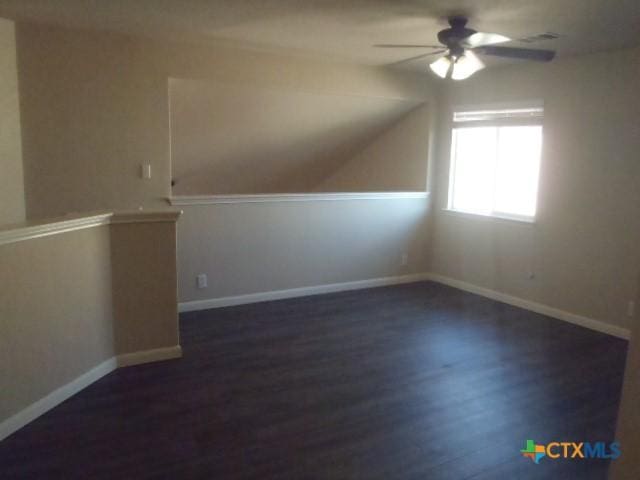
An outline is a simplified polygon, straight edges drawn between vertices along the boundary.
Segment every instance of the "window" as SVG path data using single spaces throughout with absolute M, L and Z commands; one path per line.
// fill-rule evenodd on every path
M 536 214 L 537 194 L 542 141 L 543 107 L 528 107 L 505 110 L 489 109 L 470 111 L 456 111 L 453 117 L 454 126 L 452 135 L 449 199 L 448 208 L 455 211 L 528 221 L 532 221 Z

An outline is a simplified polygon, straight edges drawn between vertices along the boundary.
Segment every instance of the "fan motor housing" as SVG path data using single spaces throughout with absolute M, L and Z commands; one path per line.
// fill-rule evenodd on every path
M 459 46 L 460 42 L 472 35 L 477 31 L 466 27 L 467 18 L 459 16 L 449 18 L 450 27 L 439 32 L 437 36 L 440 43 L 454 49 Z

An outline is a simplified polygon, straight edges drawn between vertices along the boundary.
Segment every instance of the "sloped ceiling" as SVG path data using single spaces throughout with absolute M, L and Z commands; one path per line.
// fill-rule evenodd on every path
M 501 33 L 512 38 L 520 38 L 550 31 L 564 35 L 559 39 L 534 45 L 557 48 L 560 56 L 578 54 L 632 46 L 640 44 L 640 2 L 636 0 L 305 0 L 58 0 L 0 0 L 0 15 L 10 18 L 118 31 L 170 39 L 186 39 L 202 42 L 227 42 L 240 45 L 325 56 L 374 65 L 385 65 L 419 54 L 422 50 L 397 50 L 374 48 L 375 43 L 434 43 L 436 32 L 446 26 L 445 17 L 452 14 L 465 14 L 471 17 L 471 26 L 482 31 Z M 423 69 L 426 64 L 423 60 L 419 65 Z
M 429 136 L 430 113 L 428 104 L 422 104 L 411 111 L 389 127 L 371 141 L 366 144 L 315 187 L 317 191 L 331 192 L 352 191 L 421 191 L 426 188 L 430 141 Z
M 398 121 L 420 103 L 414 101 L 362 96 L 326 95 L 311 93 L 260 89 L 211 82 L 172 79 L 170 83 L 171 137 L 172 174 L 176 182 L 173 194 L 222 194 L 292 192 L 311 191 L 365 145 Z

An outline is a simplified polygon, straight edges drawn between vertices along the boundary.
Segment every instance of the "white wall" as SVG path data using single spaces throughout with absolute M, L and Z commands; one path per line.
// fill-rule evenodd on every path
M 0 179 L 2 179 L 2 186 L 0 190 L 0 225 L 22 222 L 25 218 L 25 206 L 23 172 L 21 140 L 20 116 L 16 59 L 15 25 L 12 21 L 0 19 Z
M 428 217 L 429 204 L 428 199 L 362 200 L 209 205 L 186 207 L 178 228 L 179 297 L 182 302 L 293 288 L 424 272 L 428 263 L 429 238 Z M 209 288 L 196 289 L 196 276 L 200 272 L 209 276 Z M 409 265 L 401 266 L 402 253 L 409 253 Z
M 627 302 L 634 298 L 640 255 L 640 216 L 637 211 L 640 204 L 640 135 L 638 81 L 640 77 L 640 49 L 562 59 L 546 64 L 524 64 L 486 70 L 464 82 L 453 84 L 446 92 L 441 111 L 439 152 L 437 158 L 437 196 L 431 269 L 438 274 L 628 328 L 631 320 L 626 316 Z M 475 217 L 451 215 L 443 212 L 447 199 L 451 112 L 454 105 L 528 100 L 541 98 L 545 104 L 544 137 L 537 220 L 534 225 Z M 533 280 L 528 279 L 528 272 L 536 274 Z

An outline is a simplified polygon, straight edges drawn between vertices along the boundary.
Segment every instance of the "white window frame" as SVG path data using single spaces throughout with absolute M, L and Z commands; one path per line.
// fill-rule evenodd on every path
M 455 132 L 456 128 L 480 127 L 521 126 L 540 126 L 542 130 L 543 142 L 544 140 L 544 106 L 542 101 L 527 101 L 527 102 L 473 105 L 460 105 L 453 108 L 451 119 L 450 152 L 449 173 L 446 212 L 462 216 L 468 216 L 477 218 L 507 220 L 528 223 L 535 223 L 538 211 L 532 216 L 520 215 L 496 211 L 489 213 L 482 213 L 462 210 L 453 208 L 453 194 L 455 187 L 455 171 L 456 151 Z M 540 175 L 538 175 L 537 195 L 539 195 Z M 542 147 L 540 162 L 542 165 Z M 462 117 L 456 121 L 456 117 Z M 536 206 L 538 202 L 536 198 Z

